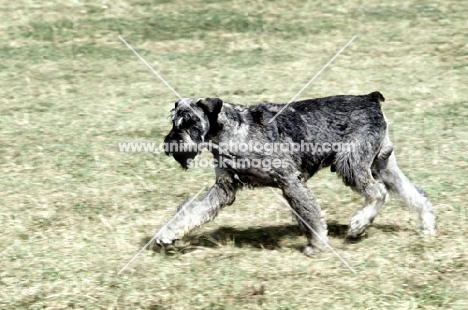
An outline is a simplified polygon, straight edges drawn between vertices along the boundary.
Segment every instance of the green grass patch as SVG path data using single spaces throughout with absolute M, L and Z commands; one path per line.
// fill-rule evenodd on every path
M 100 3 L 73 1 L 56 4 L 33 2 L 4 2 L 0 7 L 2 14 L 0 58 L 0 89 L 3 94 L 0 107 L 0 221 L 2 265 L 0 272 L 0 308 L 29 309 L 355 309 L 466 309 L 468 302 L 466 295 L 468 215 L 466 209 L 468 161 L 467 153 L 468 112 L 465 81 L 468 65 L 466 21 L 468 6 L 464 1 L 370 1 L 364 5 L 359 1 L 306 2 L 302 1 L 143 1 Z M 308 259 L 300 252 L 305 242 L 289 212 L 268 189 L 246 190 L 212 222 L 188 235 L 189 244 L 163 253 L 147 249 L 119 276 L 115 275 L 174 212 L 180 204 L 194 196 L 203 186 L 211 186 L 215 178 L 213 169 L 182 170 L 172 158 L 161 154 L 119 152 L 118 142 L 162 142 L 170 127 L 169 112 L 176 98 L 117 37 L 122 35 L 183 97 L 219 97 L 228 102 L 251 104 L 265 101 L 286 102 L 356 34 L 357 38 L 297 99 L 342 94 L 361 94 L 380 90 L 386 98 L 383 109 L 390 122 L 390 133 L 400 165 L 410 179 L 427 190 L 439 217 L 439 234 L 433 238 L 420 238 L 413 215 L 395 199 L 390 199 L 361 242 L 351 243 L 343 240 L 349 219 L 364 200 L 344 186 L 337 176 L 323 170 L 308 183 L 327 215 L 330 244 L 359 272 L 355 276 L 329 251 Z

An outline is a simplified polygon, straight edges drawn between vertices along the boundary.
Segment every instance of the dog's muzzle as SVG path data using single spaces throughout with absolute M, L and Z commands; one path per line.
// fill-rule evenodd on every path
M 197 144 L 192 141 L 188 142 L 184 140 L 181 136 L 176 133 L 171 132 L 166 137 L 164 141 L 165 147 L 165 155 L 172 155 L 177 162 L 185 169 L 188 169 L 190 163 L 198 154 Z

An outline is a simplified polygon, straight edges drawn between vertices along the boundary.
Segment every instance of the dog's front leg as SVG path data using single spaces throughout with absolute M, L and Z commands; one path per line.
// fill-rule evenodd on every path
M 181 238 L 195 228 L 205 223 L 214 219 L 217 215 L 220 209 L 227 205 L 231 204 L 235 201 L 236 188 L 233 183 L 215 183 L 201 200 L 187 201 L 180 206 L 175 216 L 166 223 L 159 231 L 156 236 L 155 241 L 158 244 L 170 244 L 175 240 Z
M 308 256 L 315 254 L 324 250 L 327 244 L 327 226 L 322 212 L 317 201 L 311 191 L 301 182 L 296 181 L 282 185 L 281 188 L 284 196 L 296 213 L 296 218 L 301 229 L 305 234 L 308 240 L 308 242 L 303 252 Z

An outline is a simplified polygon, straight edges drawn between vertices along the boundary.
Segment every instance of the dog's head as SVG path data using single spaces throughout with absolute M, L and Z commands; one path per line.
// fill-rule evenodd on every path
M 177 161 L 186 169 L 190 163 L 200 151 L 200 144 L 204 143 L 210 136 L 214 134 L 218 129 L 217 117 L 222 107 L 223 101 L 218 98 L 186 98 L 180 100 L 175 103 L 175 108 L 171 110 L 171 118 L 173 126 L 171 130 L 164 140 L 166 156 L 172 154 L 175 160 Z

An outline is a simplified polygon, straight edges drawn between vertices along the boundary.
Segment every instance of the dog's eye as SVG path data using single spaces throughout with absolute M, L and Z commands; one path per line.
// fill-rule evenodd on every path
M 182 113 L 178 113 L 178 114 L 174 121 L 174 126 L 177 128 L 188 128 L 195 123 L 191 114 L 186 112 L 180 112 Z

